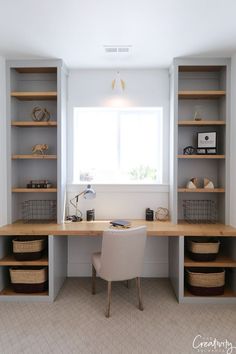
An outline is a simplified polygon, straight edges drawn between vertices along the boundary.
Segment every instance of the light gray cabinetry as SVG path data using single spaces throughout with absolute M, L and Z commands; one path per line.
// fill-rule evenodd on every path
M 229 220 L 229 138 L 230 116 L 230 59 L 208 59 L 175 59 L 170 71 L 171 77 L 171 118 L 170 145 L 171 149 L 170 158 L 170 205 L 172 222 L 177 223 L 184 219 L 184 208 L 185 200 L 209 200 L 216 204 L 216 216 L 214 221 L 227 224 Z M 197 137 L 199 132 L 208 134 L 212 132 L 216 132 L 216 153 L 212 154 L 208 153 L 202 154 L 195 152 L 191 155 L 184 154 L 184 148 L 191 146 L 196 149 L 198 145 Z M 186 185 L 191 178 L 198 178 L 197 190 L 190 190 L 186 189 Z M 215 188 L 214 190 L 208 190 L 203 188 L 203 183 L 205 177 L 213 181 Z M 201 120 L 194 119 L 196 113 L 200 116 Z
M 57 205 L 56 219 L 58 223 L 63 222 L 64 217 L 66 174 L 66 112 L 67 90 L 67 72 L 61 60 L 37 61 L 23 61 L 7 61 L 7 113 L 8 135 L 8 222 L 11 223 L 16 221 L 22 219 L 22 202 L 30 200 L 57 200 Z M 32 112 L 35 107 L 40 107 L 47 110 L 50 114 L 50 120 L 36 121 L 32 119 Z M 26 189 L 31 180 L 47 180 L 52 184 L 52 188 L 47 189 Z M 32 154 L 32 147 L 37 144 L 47 144 L 48 148 L 44 156 L 39 154 Z
M 0 301 L 36 302 L 53 302 L 65 280 L 67 275 L 67 236 L 61 236 L 59 237 L 51 235 L 43 236 L 45 238 L 47 245 L 43 257 L 36 261 L 16 261 L 12 253 L 12 239 L 17 236 L 4 236 L 0 237 Z M 47 267 L 48 285 L 48 289 L 41 293 L 15 293 L 10 283 L 10 278 L 9 269 L 12 267 L 23 267 L 28 267 L 26 268 L 39 267 Z
M 210 222 L 229 224 L 230 206 L 229 197 L 230 193 L 229 184 L 230 167 L 229 163 L 230 151 L 230 92 L 231 88 L 230 83 L 231 70 L 229 58 L 180 58 L 174 60 L 170 70 L 170 81 L 171 85 L 170 98 L 171 127 L 170 132 L 170 198 L 169 202 L 172 222 L 177 223 L 186 222 L 184 208 L 186 201 L 190 201 L 187 213 L 194 204 L 199 210 L 191 210 L 192 222 L 197 222 L 198 217 L 202 212 L 201 205 L 198 201 L 208 202 L 216 206 L 216 214 L 214 220 L 210 214 Z M 180 236 L 177 240 L 173 237 L 169 238 L 169 252 L 170 278 L 179 302 L 220 303 L 236 302 L 236 283 L 235 270 L 236 260 L 235 255 L 236 237 L 221 237 L 221 253 L 215 262 L 197 263 L 188 259 L 186 252 L 186 244 L 187 236 Z M 224 296 L 192 296 L 187 289 L 185 269 L 189 267 L 204 267 L 223 267 L 226 271 L 226 284 Z M 184 154 L 184 148 L 191 145 L 195 150 L 198 146 L 197 133 L 210 133 L 216 131 L 216 154 L 201 154 L 196 150 L 190 155 Z M 188 181 L 192 178 L 198 178 L 197 190 L 191 190 L 186 188 Z M 204 189 L 203 183 L 205 177 L 214 182 L 215 189 Z M 208 217 L 201 221 L 209 222 Z M 199 226 L 199 235 L 201 233 Z
M 62 223 L 64 219 L 66 190 L 66 115 L 67 93 L 67 70 L 61 60 L 11 60 L 6 62 L 6 78 L 7 88 L 6 92 L 7 108 L 7 199 L 7 220 L 9 224 L 23 220 L 23 203 L 37 201 L 55 201 L 57 204 L 49 204 L 49 214 L 54 216 L 56 223 Z M 20 262 L 15 262 L 12 252 L 12 236 L 1 236 L 0 241 L 0 301 L 53 301 L 57 294 L 67 274 L 67 237 L 56 238 L 52 235 L 47 235 L 48 250 L 46 258 L 33 263 L 29 262 L 25 265 Z M 25 266 L 29 267 L 36 266 L 46 266 L 48 271 L 48 291 L 42 294 L 22 294 L 14 293 L 10 284 L 9 268 L 14 265 L 18 267 Z M 40 107 L 50 112 L 50 119 L 38 120 L 32 119 L 32 112 L 35 107 Z M 48 180 L 51 184 L 51 188 L 26 188 L 31 180 Z M 32 147 L 37 144 L 45 144 L 49 146 L 44 154 L 32 154 Z M 26 214 L 29 219 L 35 219 L 35 215 L 30 207 Z M 45 204 L 41 204 L 40 208 L 36 209 L 37 214 L 42 212 Z

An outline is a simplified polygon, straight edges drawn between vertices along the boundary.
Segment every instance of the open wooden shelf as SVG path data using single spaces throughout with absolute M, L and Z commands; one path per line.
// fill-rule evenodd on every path
M 224 125 L 222 126 L 226 125 L 226 122 L 222 120 L 203 120 L 199 121 L 191 120 L 179 120 L 178 123 L 179 126 L 212 126 L 217 125 L 215 126 Z
M 57 188 L 12 188 L 12 192 L 15 193 L 53 193 L 57 192 Z
M 21 67 L 23 68 L 19 67 L 14 69 L 19 73 L 50 73 L 55 73 L 57 72 L 57 68 L 55 67 Z
M 225 189 L 223 188 L 216 188 L 212 189 L 208 188 L 198 188 L 194 189 L 186 188 L 178 188 L 178 192 L 185 193 L 224 193 L 225 191 Z
M 219 267 L 236 268 L 236 260 L 232 260 L 231 258 L 226 256 L 220 255 L 217 256 L 216 260 L 208 262 L 199 262 L 191 260 L 187 255 L 185 255 L 184 260 L 184 266 L 187 267 Z
M 34 159 L 39 160 L 37 159 L 42 160 L 53 160 L 57 159 L 57 155 L 41 155 L 25 154 L 22 154 L 18 155 L 12 155 L 12 159 L 14 160 L 21 159 Z
M 48 291 L 41 292 L 35 293 L 16 293 L 13 289 L 11 285 L 8 286 L 2 290 L 0 292 L 0 296 L 5 295 L 10 296 L 8 295 L 13 296 L 47 296 L 49 295 Z
M 226 91 L 220 90 L 198 90 L 194 91 L 179 91 L 178 95 L 180 99 L 214 99 L 218 98 L 223 97 L 226 95 Z
M 0 260 L 0 266 L 48 266 L 48 258 L 47 256 L 43 256 L 42 258 L 38 260 L 24 261 L 17 261 L 14 257 L 13 255 L 8 255 L 1 259 Z
M 56 127 L 57 125 L 57 121 L 43 121 L 38 122 L 34 121 L 12 121 L 11 124 L 12 126 L 21 127 Z
M 188 290 L 188 289 L 185 288 L 184 291 L 184 296 L 187 297 L 205 298 L 209 298 L 209 297 L 213 298 L 218 297 L 216 298 L 232 297 L 236 297 L 236 293 L 231 289 L 227 288 L 224 290 L 224 294 L 222 295 L 203 296 L 199 296 L 191 294 Z
M 176 156 L 180 159 L 225 159 L 225 155 L 202 155 L 198 154 L 190 155 L 183 155 L 185 154 L 181 155 L 181 154 Z
M 11 92 L 11 97 L 14 97 L 20 100 L 56 100 L 57 98 L 57 93 L 56 91 L 44 92 L 20 92 L 14 91 L 16 92 Z
M 179 72 L 217 72 L 221 71 L 223 67 L 221 66 L 199 66 L 201 65 L 197 66 L 188 65 L 186 66 L 179 66 Z

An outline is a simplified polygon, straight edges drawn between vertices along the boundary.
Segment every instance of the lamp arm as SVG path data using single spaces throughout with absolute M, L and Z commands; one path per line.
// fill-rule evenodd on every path
M 77 205 L 73 203 L 73 202 L 75 199 L 77 204 L 78 202 L 78 198 L 85 193 L 84 192 L 83 190 L 82 192 L 75 196 L 74 198 L 70 199 L 70 203 L 76 208 L 77 208 Z
M 76 209 L 76 205 L 72 202 L 77 198 L 75 196 L 74 198 L 70 200 L 70 204 L 74 206 Z
M 85 193 L 84 192 L 83 190 L 81 193 L 80 193 L 70 200 L 70 204 L 73 205 L 74 209 L 75 207 L 76 213 L 76 217 L 78 217 L 82 218 L 82 213 L 78 208 L 78 198 Z M 75 204 L 74 202 L 75 199 Z M 79 212 L 79 216 L 78 214 Z

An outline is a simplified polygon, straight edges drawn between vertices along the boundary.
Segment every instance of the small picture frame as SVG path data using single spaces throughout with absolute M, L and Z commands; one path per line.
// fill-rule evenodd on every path
M 203 155 L 207 153 L 206 149 L 204 148 L 197 148 L 196 150 L 197 154 Z
M 217 134 L 214 130 L 214 132 L 205 132 L 197 133 L 197 139 L 198 149 L 215 149 L 216 151 L 216 144 Z M 206 153 L 208 153 L 207 151 Z
M 207 150 L 206 148 L 206 153 L 209 154 L 216 154 L 216 148 L 208 148 Z

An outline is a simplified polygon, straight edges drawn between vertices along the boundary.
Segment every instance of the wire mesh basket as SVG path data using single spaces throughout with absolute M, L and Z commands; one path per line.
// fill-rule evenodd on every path
M 22 204 L 22 217 L 24 222 L 44 222 L 55 221 L 57 218 L 57 204 L 56 200 L 27 200 L 29 201 L 24 201 Z
M 217 206 L 215 201 L 209 200 L 183 200 L 183 204 L 184 220 L 188 222 L 189 223 L 216 223 L 217 221 Z

